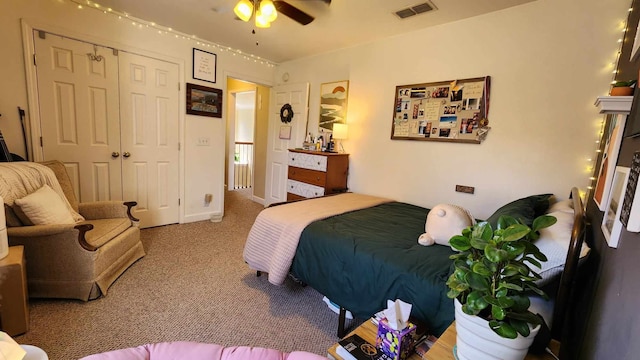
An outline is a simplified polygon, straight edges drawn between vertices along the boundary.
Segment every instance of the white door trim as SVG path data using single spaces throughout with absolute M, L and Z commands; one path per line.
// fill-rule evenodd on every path
M 185 77 L 185 64 L 183 59 L 173 57 L 137 48 L 111 40 L 73 31 L 33 19 L 22 18 L 21 22 L 23 45 L 23 53 L 25 61 L 25 67 L 28 101 L 28 111 L 25 118 L 27 123 L 28 137 L 27 151 L 32 161 L 42 161 L 44 157 L 39 141 L 41 135 L 40 128 L 40 105 L 38 99 L 36 66 L 35 68 L 34 61 L 35 46 L 32 35 L 34 30 L 40 30 L 61 36 L 116 49 L 176 64 L 179 69 L 178 77 L 180 84 L 180 99 L 186 99 L 186 85 L 182 82 Z M 180 199 L 185 199 L 184 187 L 185 181 L 185 125 L 186 101 L 179 101 L 179 140 L 181 147 L 179 154 L 179 193 Z M 184 201 L 180 201 L 179 212 L 180 223 L 185 223 L 185 210 Z

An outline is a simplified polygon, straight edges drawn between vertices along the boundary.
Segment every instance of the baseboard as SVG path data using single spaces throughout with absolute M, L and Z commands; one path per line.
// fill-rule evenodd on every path
M 265 199 L 263 198 L 258 197 L 254 195 L 252 197 L 252 201 L 253 201 L 262 205 L 265 206 Z
M 214 218 L 219 220 L 215 221 L 218 222 L 222 220 L 222 213 L 218 212 L 216 213 L 204 213 L 188 215 L 184 217 L 184 223 L 188 223 L 193 222 L 211 220 L 212 222 Z

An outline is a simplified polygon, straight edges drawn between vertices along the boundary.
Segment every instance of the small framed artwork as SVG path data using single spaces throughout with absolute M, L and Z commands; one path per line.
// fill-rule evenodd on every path
M 593 197 L 595 202 L 601 211 L 605 211 L 609 196 L 615 168 L 626 122 L 626 116 L 622 114 L 617 114 L 611 116 L 608 122 L 608 129 L 605 133 L 606 138 L 603 138 L 604 148 L 601 162 L 597 177 L 597 181 Z
M 629 168 L 619 166 L 615 168 L 610 196 L 609 196 L 602 223 L 601 228 L 607 242 L 610 247 L 617 248 L 623 225 L 620 220 L 621 211 L 628 179 L 629 175 Z
M 186 110 L 187 114 L 213 117 L 222 118 L 222 90 L 220 89 L 211 88 L 199 85 L 187 83 L 186 106 Z
M 288 140 L 292 139 L 291 138 L 291 126 L 285 125 L 281 125 L 279 133 L 279 139 Z
M 217 56 L 216 54 L 205 51 L 199 49 L 193 48 L 193 78 L 199 80 L 215 83 L 216 81 L 216 74 Z

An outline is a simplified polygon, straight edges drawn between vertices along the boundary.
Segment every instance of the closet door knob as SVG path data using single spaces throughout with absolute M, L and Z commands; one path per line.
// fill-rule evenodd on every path
M 123 155 L 123 157 L 128 158 L 132 155 L 128 152 L 124 152 Z
M 120 156 L 120 153 L 115 151 L 113 152 L 112 152 L 111 156 L 114 158 L 116 158 Z

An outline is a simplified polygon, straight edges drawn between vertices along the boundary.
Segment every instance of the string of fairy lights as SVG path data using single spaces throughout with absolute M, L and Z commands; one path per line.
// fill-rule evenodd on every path
M 164 26 L 151 21 L 144 20 L 123 12 L 113 9 L 109 7 L 103 6 L 96 2 L 88 0 L 67 0 L 71 3 L 79 10 L 90 9 L 99 11 L 108 16 L 113 16 L 123 21 L 129 21 L 133 27 L 142 30 L 156 31 L 158 35 L 167 36 L 171 36 L 175 38 L 191 42 L 200 47 L 220 52 L 228 52 L 233 56 L 237 56 L 246 60 L 261 64 L 271 68 L 276 66 L 276 63 L 252 54 L 246 53 L 240 50 L 218 44 L 199 38 L 195 35 L 190 35 L 176 30 L 170 27 Z
M 596 180 L 595 165 L 598 158 L 602 154 L 601 141 L 604 134 L 605 130 L 607 116 L 601 116 L 599 120 L 599 130 L 596 135 L 595 148 L 595 156 L 587 159 L 588 164 L 586 171 L 589 175 L 589 185 L 587 188 L 589 193 L 593 190 Z M 618 71 L 620 57 L 622 53 L 622 48 L 627 37 L 628 28 L 627 19 L 619 21 L 619 30 L 621 34 L 621 37 L 617 39 L 618 48 L 614 56 L 615 60 L 608 64 L 609 69 L 612 73 L 612 79 L 611 84 L 615 84 Z M 628 10 L 629 14 L 634 10 L 631 6 Z

